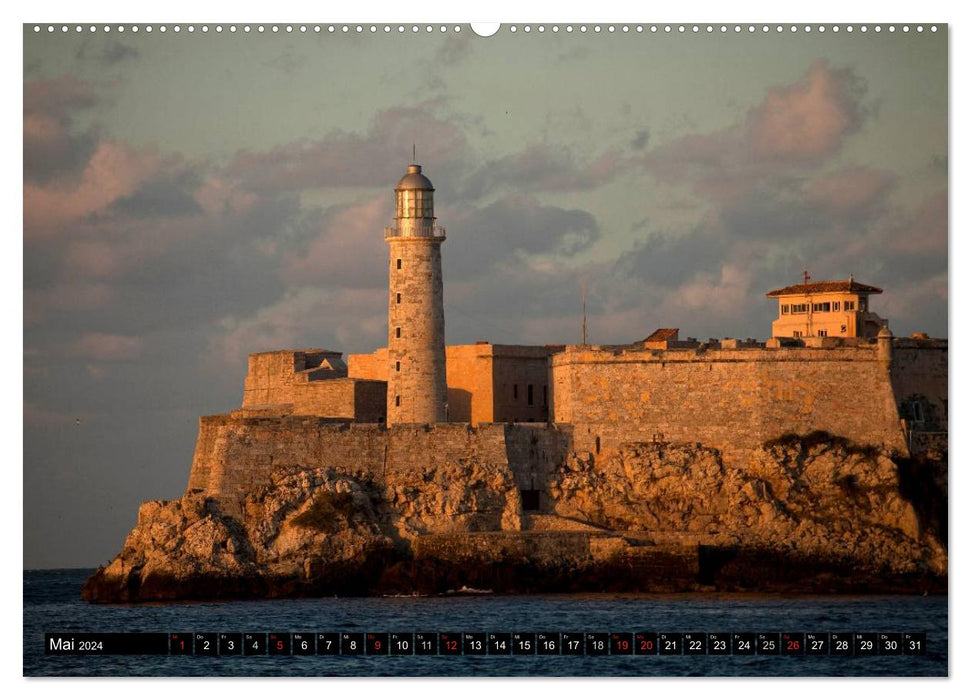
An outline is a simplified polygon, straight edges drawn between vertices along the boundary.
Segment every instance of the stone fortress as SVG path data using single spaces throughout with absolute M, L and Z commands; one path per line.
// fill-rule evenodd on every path
M 444 435 L 450 431 L 506 433 L 510 424 L 517 424 L 515 433 L 568 450 L 593 453 L 594 461 L 629 442 L 696 441 L 721 451 L 728 460 L 741 460 L 765 440 L 785 434 L 822 431 L 905 453 L 946 445 L 947 405 L 947 342 L 917 334 L 909 338 L 892 338 L 885 320 L 869 310 L 869 297 L 883 290 L 852 280 L 805 283 L 769 292 L 767 297 L 780 300 L 770 339 L 679 340 L 678 329 L 660 329 L 642 341 L 620 346 L 578 345 L 445 345 L 441 246 L 447 237 L 434 216 L 433 185 L 414 163 L 395 188 L 396 217 L 384 236 L 390 247 L 388 345 L 370 354 L 351 354 L 344 363 L 340 352 L 321 349 L 283 350 L 250 355 L 241 410 L 231 413 L 229 420 L 245 420 L 247 416 L 311 416 L 345 434 L 341 423 L 356 423 L 351 435 L 370 430 L 379 442 L 402 431 Z M 561 456 L 552 448 L 522 464 L 509 464 L 525 491 L 534 491 L 535 472 L 548 471 Z M 228 484 L 207 482 L 220 467 L 206 450 L 197 455 L 191 486 L 222 495 Z M 202 418 L 202 437 L 227 417 Z
M 779 308 L 770 339 L 679 339 L 679 329 L 665 328 L 628 345 L 446 345 L 441 250 L 447 235 L 434 216 L 434 187 L 415 163 L 395 186 L 395 222 L 383 232 L 389 246 L 388 347 L 352 356 L 325 349 L 278 350 L 250 355 L 241 409 L 202 418 L 186 495 L 181 502 L 145 504 L 123 555 L 93 578 L 86 595 L 93 600 L 165 598 L 147 579 L 186 581 L 186 575 L 146 532 L 163 520 L 178 530 L 208 519 L 219 532 L 188 565 L 195 588 L 175 596 L 216 595 L 206 580 L 221 580 L 219 595 L 285 595 L 337 590 L 437 589 L 463 569 L 477 584 L 508 590 L 567 586 L 572 576 L 583 589 L 603 585 L 608 572 L 624 588 L 652 589 L 637 578 L 712 582 L 730 559 L 737 568 L 732 582 L 765 579 L 764 562 L 773 560 L 776 574 L 807 558 L 828 562 L 823 570 L 869 570 L 867 581 L 879 589 L 889 572 L 936 577 L 946 576 L 947 341 L 920 334 L 896 339 L 868 301 L 883 290 L 853 280 L 810 282 L 768 292 Z M 323 493 L 353 493 L 355 507 L 318 525 L 319 540 L 307 540 L 300 525 L 323 507 Z M 378 566 L 364 544 L 333 552 L 336 540 L 363 527 L 370 537 L 385 537 L 395 554 Z M 271 517 L 264 510 L 280 488 L 295 501 Z

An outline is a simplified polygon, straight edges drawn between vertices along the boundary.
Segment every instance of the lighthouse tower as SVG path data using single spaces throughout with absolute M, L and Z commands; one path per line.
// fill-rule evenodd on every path
M 446 378 L 441 244 L 445 239 L 445 230 L 435 225 L 433 202 L 434 187 L 418 164 L 411 164 L 395 188 L 396 213 L 393 226 L 385 228 L 385 239 L 389 245 L 389 364 L 387 391 L 387 424 L 433 423 L 446 421 Z

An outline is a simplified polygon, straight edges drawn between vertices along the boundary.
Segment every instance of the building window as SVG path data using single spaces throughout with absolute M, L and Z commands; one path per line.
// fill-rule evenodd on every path
M 781 307 L 781 314 L 788 314 L 789 312 L 789 308 L 790 308 L 789 304 L 782 304 Z
M 400 258 L 396 260 L 396 269 L 401 270 L 402 268 L 402 261 Z
M 855 309 L 855 302 L 853 301 L 845 301 L 844 304 L 844 309 L 848 311 L 851 311 Z
M 841 302 L 837 301 L 832 303 L 832 309 L 835 313 L 836 312 L 840 310 L 840 303 Z
M 925 419 L 923 407 L 920 401 L 912 401 L 905 404 L 905 410 L 907 419 L 914 423 L 923 423 Z
M 798 338 L 802 336 L 802 335 L 801 331 L 795 330 L 793 332 L 793 337 Z
M 601 444 L 601 440 L 599 436 L 596 436 L 595 441 L 595 448 L 596 454 L 600 455 Z
M 400 372 L 400 369 L 401 365 L 400 361 L 396 361 L 395 364 L 395 370 L 396 372 Z
M 513 388 L 513 399 L 516 400 L 518 399 L 518 385 L 514 383 Z
M 532 406 L 534 402 L 533 391 L 533 385 L 527 385 L 527 405 Z
M 808 304 L 791 304 L 791 314 L 806 314 L 808 311 Z
M 831 307 L 830 302 L 823 302 L 821 303 L 813 303 L 812 307 L 814 312 L 829 312 Z
M 821 337 L 827 337 L 827 331 L 822 329 L 819 329 L 818 332 L 818 336 Z
M 396 407 L 400 407 L 401 403 L 400 398 L 400 396 L 396 395 L 395 398 L 395 405 Z
M 845 325 L 841 325 L 840 330 L 841 333 L 846 333 L 847 331 L 847 326 Z
M 396 326 L 395 333 L 396 338 L 401 338 L 401 328 Z
M 401 293 L 396 293 L 396 304 L 401 304 Z

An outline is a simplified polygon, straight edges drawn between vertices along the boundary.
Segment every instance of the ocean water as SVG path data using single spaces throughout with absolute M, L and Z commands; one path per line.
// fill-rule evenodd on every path
M 633 594 L 521 596 L 467 595 L 412 597 L 343 598 L 125 605 L 92 605 L 80 600 L 80 589 L 90 570 L 24 571 L 24 676 L 688 676 L 946 676 L 948 672 L 948 607 L 947 596 L 778 596 L 722 594 L 641 595 Z M 922 656 L 413 656 L 57 656 L 44 654 L 44 632 L 643 632 L 925 632 L 927 652 Z

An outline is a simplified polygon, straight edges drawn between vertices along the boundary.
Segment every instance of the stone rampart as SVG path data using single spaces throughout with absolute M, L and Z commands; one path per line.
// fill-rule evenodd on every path
M 492 424 L 473 427 L 466 424 L 406 425 L 387 428 L 378 424 L 339 423 L 311 416 L 285 415 L 254 415 L 251 411 L 241 410 L 229 414 L 201 418 L 198 438 L 187 491 L 199 491 L 219 501 L 228 512 L 237 512 L 247 494 L 270 483 L 271 473 L 277 469 L 297 466 L 307 469 L 326 468 L 383 486 L 389 477 L 401 472 L 425 474 L 437 466 L 474 461 L 491 470 L 512 471 L 519 488 L 538 488 L 568 448 L 562 435 L 544 425 L 535 426 Z
M 242 406 L 248 409 L 275 407 L 280 412 L 374 423 L 383 421 L 386 407 L 386 382 L 346 377 L 347 368 L 340 359 L 340 353 L 320 350 L 296 351 L 288 350 L 254 354 L 250 356 Z
M 891 366 L 891 377 L 900 415 L 907 421 L 909 430 L 916 432 L 948 432 L 948 344 L 946 340 L 936 339 L 899 338 L 893 340 L 893 356 Z
M 672 441 L 696 442 L 721 450 L 727 463 L 743 466 L 753 451 L 766 441 L 784 434 L 805 434 L 820 430 L 864 444 L 881 446 L 906 453 L 906 438 L 900 423 L 889 374 L 878 361 L 875 345 L 841 348 L 710 349 L 653 351 L 572 346 L 553 357 L 554 423 L 573 425 L 574 449 L 599 454 L 629 442 Z

